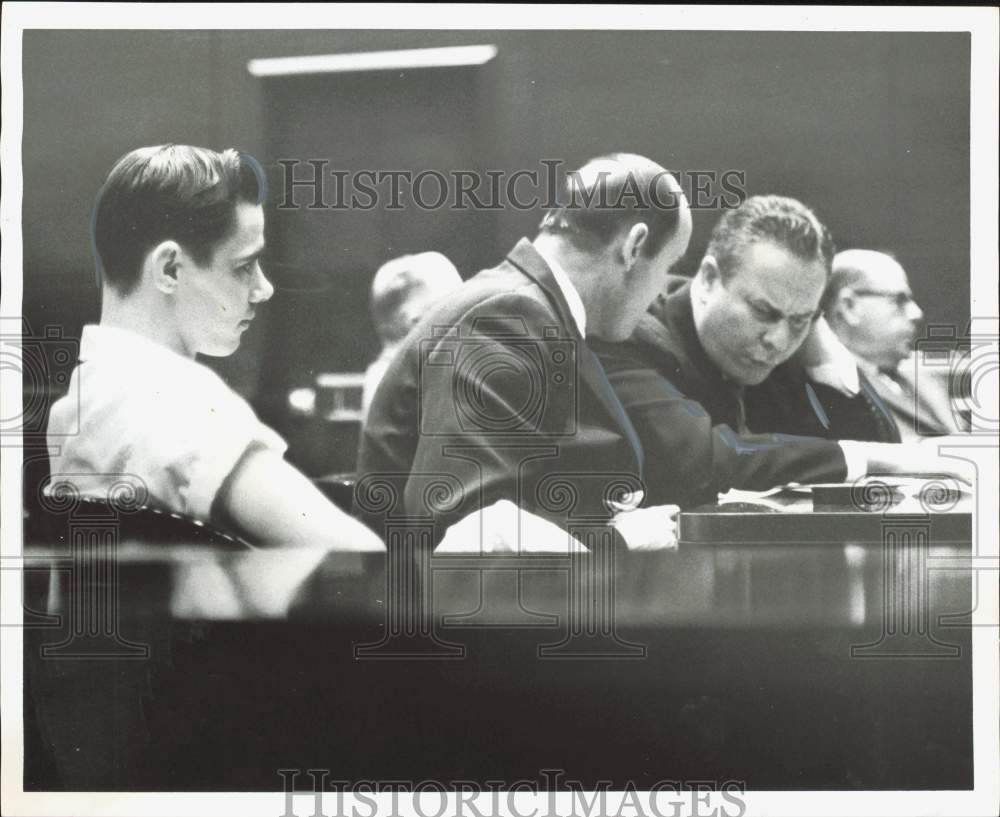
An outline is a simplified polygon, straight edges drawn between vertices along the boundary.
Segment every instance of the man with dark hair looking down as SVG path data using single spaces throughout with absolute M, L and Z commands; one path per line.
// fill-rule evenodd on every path
M 673 279 L 649 309 L 627 344 L 600 344 L 597 351 L 647 453 L 647 502 L 691 506 L 712 501 L 730 489 L 765 490 L 783 484 L 852 481 L 867 474 L 952 474 L 957 464 L 921 447 L 894 445 L 900 438 L 892 417 L 820 315 L 820 301 L 829 277 L 834 248 L 829 232 L 810 209 L 792 198 L 757 195 L 720 217 L 694 279 Z M 843 380 L 855 380 L 853 393 L 840 388 Z

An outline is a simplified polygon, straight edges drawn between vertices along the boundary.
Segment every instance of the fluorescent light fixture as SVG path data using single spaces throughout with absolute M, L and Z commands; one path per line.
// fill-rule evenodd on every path
M 247 67 L 254 77 L 267 77 L 382 70 L 395 70 L 442 67 L 483 65 L 497 55 L 497 48 L 493 45 L 462 46 L 321 55 L 254 59 L 249 61 Z

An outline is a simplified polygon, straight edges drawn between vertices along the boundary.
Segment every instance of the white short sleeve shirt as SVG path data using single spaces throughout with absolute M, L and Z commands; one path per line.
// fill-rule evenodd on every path
M 52 405 L 47 433 L 53 483 L 68 482 L 82 494 L 104 499 L 114 484 L 131 484 L 146 492 L 146 503 L 207 520 L 221 485 L 250 446 L 263 446 L 283 454 L 287 446 L 278 434 L 260 422 L 248 404 L 208 368 L 142 336 L 120 329 L 91 325 L 84 328 L 80 349 L 80 362 L 72 374 L 68 395 Z

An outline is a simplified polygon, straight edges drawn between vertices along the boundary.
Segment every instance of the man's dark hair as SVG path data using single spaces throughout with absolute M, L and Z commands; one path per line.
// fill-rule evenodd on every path
M 811 209 L 795 199 L 773 195 L 751 196 L 740 207 L 728 211 L 719 219 L 712 232 L 705 254 L 714 257 L 724 280 L 728 280 L 735 271 L 740 257 L 748 246 L 759 241 L 770 241 L 806 261 L 821 260 L 829 278 L 835 247 L 831 234 Z
M 649 258 L 659 252 L 677 229 L 682 196 L 678 187 L 670 185 L 668 171 L 649 159 L 633 154 L 615 153 L 591 159 L 581 169 L 567 173 L 560 186 L 557 201 L 560 206 L 548 211 L 540 225 L 540 233 L 562 234 L 582 250 L 595 250 L 608 245 L 616 235 L 640 222 L 645 223 L 650 232 L 643 248 L 644 255 Z
M 266 195 L 266 185 L 262 169 L 253 157 L 234 150 L 220 152 L 186 145 L 164 145 L 136 149 L 119 159 L 110 172 L 98 196 L 93 219 L 93 237 L 100 277 L 124 296 L 138 285 L 144 256 L 161 241 L 174 240 L 200 265 L 210 262 L 215 246 L 228 236 L 234 225 L 237 202 L 261 203 Z

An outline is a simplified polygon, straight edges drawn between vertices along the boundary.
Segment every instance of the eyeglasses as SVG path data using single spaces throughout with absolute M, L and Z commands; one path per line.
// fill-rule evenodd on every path
M 907 292 L 895 292 L 874 290 L 862 289 L 852 289 L 855 295 L 886 298 L 894 302 L 897 309 L 902 310 L 906 308 L 910 303 L 913 303 L 913 298 L 911 294 Z

